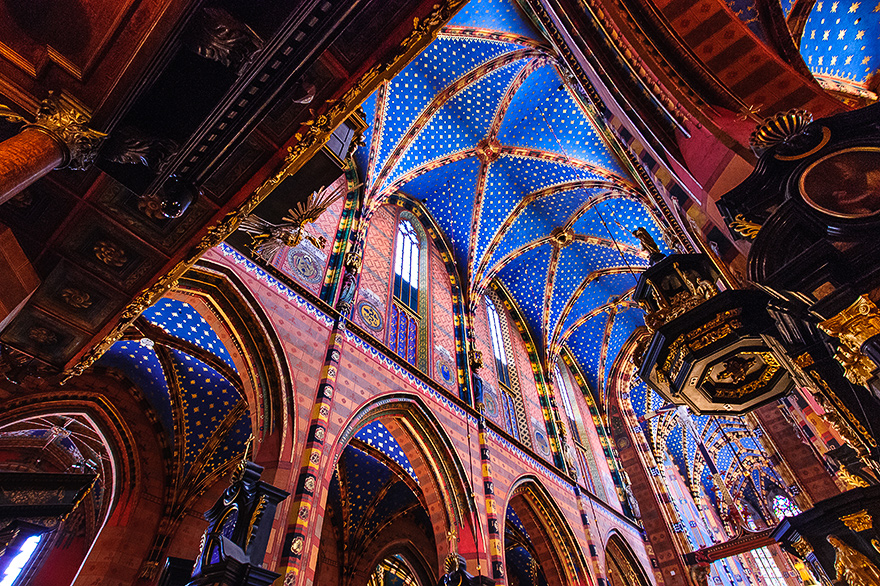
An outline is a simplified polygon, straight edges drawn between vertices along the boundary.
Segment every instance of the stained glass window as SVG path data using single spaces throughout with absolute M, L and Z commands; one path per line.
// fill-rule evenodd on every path
M 0 586 L 12 586 L 23 571 L 27 566 L 29 561 L 33 558 L 41 539 L 41 535 L 32 535 L 22 542 L 14 556 L 5 569 L 2 578 L 0 582 Z
M 402 308 L 393 302 L 391 309 L 391 314 L 389 322 L 388 339 L 388 346 L 396 353 L 412 365 L 416 365 L 418 334 L 418 324 L 415 318 Z
M 395 250 L 394 301 L 391 305 L 391 314 L 389 318 L 388 337 L 388 345 L 396 353 L 412 365 L 416 365 L 417 350 L 419 329 L 418 325 L 419 309 L 420 241 L 417 231 L 409 219 L 401 219 L 398 225 Z
M 487 311 L 493 351 L 495 360 L 496 370 L 500 382 L 506 386 L 510 386 L 510 377 L 507 357 L 498 313 L 494 304 L 490 298 L 486 296 Z
M 775 516 L 780 520 L 784 517 L 792 517 L 798 515 L 800 512 L 799 508 L 787 497 L 777 493 L 773 498 L 771 503 L 771 507 Z
M 574 410 L 569 394 L 570 390 L 563 377 L 558 366 L 554 367 L 554 373 L 559 391 L 559 395 L 563 404 L 563 407 L 568 419 L 569 425 L 568 427 L 573 439 L 577 442 L 581 442 Z
M 750 552 L 759 570 L 759 582 L 772 586 L 786 586 L 786 582 L 783 577 L 778 567 L 769 550 L 766 547 L 753 550 Z
M 503 422 L 507 432 L 517 439 L 520 439 L 515 403 L 514 399 L 506 389 L 502 389 L 501 395 L 502 407 L 502 412 Z
M 419 238 L 411 222 L 406 219 L 402 219 L 398 226 L 395 260 L 395 270 L 394 293 L 397 298 L 414 312 L 418 312 L 418 300 L 420 257 Z

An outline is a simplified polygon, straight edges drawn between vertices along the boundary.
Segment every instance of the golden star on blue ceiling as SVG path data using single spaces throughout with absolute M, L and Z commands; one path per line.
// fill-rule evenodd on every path
M 820 0 L 815 3 L 806 24 L 800 46 L 801 52 L 810 70 L 821 84 L 828 88 L 855 93 L 867 91 L 870 80 L 880 66 L 878 51 L 880 47 L 880 13 L 875 2 L 845 0 L 839 1 Z
M 365 184 L 367 217 L 398 190 L 425 203 L 451 248 L 472 309 L 493 278 L 500 278 L 523 311 L 542 358 L 572 333 L 558 324 L 583 325 L 577 319 L 616 296 L 623 298 L 636 281 L 604 277 L 624 270 L 634 275 L 648 265 L 631 230 L 644 225 L 664 247 L 658 224 L 635 185 L 592 122 L 590 106 L 565 82 L 559 68 L 563 66 L 548 44 L 511 0 L 472 0 L 443 28 L 435 41 L 396 77 L 382 86 L 363 104 L 370 127 L 365 134 L 367 146 L 356 151 L 356 162 Z M 550 234 L 563 228 L 574 237 L 559 251 Z M 579 360 L 596 353 L 602 337 L 576 352 Z
M 141 390 L 157 415 L 171 443 L 179 453 L 185 471 L 199 459 L 205 464 L 199 469 L 207 473 L 233 459 L 239 458 L 251 433 L 251 421 L 245 400 L 233 383 L 200 359 L 178 349 L 167 347 L 151 339 L 144 338 L 140 340 L 123 340 L 115 343 L 98 362 L 97 366 L 118 369 Z M 177 300 L 162 299 L 142 314 L 146 319 L 172 336 L 190 343 L 218 357 L 235 371 L 235 365 L 218 335 L 191 305 Z M 210 453 L 203 451 L 210 446 Z

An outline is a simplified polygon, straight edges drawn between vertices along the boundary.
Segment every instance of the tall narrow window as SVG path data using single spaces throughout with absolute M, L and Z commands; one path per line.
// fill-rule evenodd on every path
M 500 382 L 505 385 L 510 386 L 510 377 L 508 363 L 499 316 L 494 304 L 488 296 L 486 299 L 488 319 L 492 341 L 493 352 L 495 360 L 496 370 Z
M 500 398 L 500 406 L 501 414 L 505 428 L 514 437 L 520 440 L 520 433 L 517 415 L 517 407 L 515 397 L 511 387 L 510 371 L 502 328 L 498 312 L 491 298 L 486 297 L 488 319 L 497 374 L 501 389 Z
M 559 388 L 559 392 L 568 421 L 569 425 L 569 429 L 572 435 L 572 439 L 579 444 L 581 440 L 574 409 L 571 403 L 571 398 L 569 395 L 569 390 L 563 378 L 558 366 L 555 366 L 554 372 L 557 382 L 557 387 Z
M 11 548 L 7 553 L 12 557 L 4 571 L 0 582 L 0 586 L 12 586 L 27 567 L 38 548 L 39 543 L 41 539 L 41 535 L 37 534 L 28 537 L 15 544 L 17 548 Z
M 780 570 L 768 548 L 764 547 L 753 550 L 750 552 L 763 578 L 763 583 L 769 586 L 784 586 L 786 582 Z
M 391 349 L 412 365 L 417 366 L 417 354 L 419 331 L 419 286 L 420 262 L 420 241 L 419 236 L 410 220 L 402 218 L 399 223 L 396 238 L 395 257 L 394 290 L 389 319 L 388 344 Z
M 398 226 L 395 262 L 395 274 L 394 293 L 399 300 L 414 312 L 418 313 L 418 300 L 420 257 L 419 238 L 410 220 L 403 219 Z
M 579 422 L 581 420 L 576 416 L 571 393 L 578 391 L 573 391 L 563 376 L 558 364 L 554 369 L 554 374 L 565 413 L 568 421 L 572 439 L 575 445 L 577 458 L 583 475 L 585 486 L 593 493 L 603 499 L 607 498 L 604 488 L 601 483 L 599 472 L 593 452 L 589 446 L 589 438 L 585 435 L 582 440 Z M 587 433 L 585 428 L 584 433 Z

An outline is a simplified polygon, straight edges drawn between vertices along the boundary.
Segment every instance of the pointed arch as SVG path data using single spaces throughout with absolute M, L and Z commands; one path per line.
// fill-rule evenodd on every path
M 642 566 L 638 561 L 633 549 L 626 540 L 617 530 L 611 530 L 605 546 L 605 572 L 609 586 L 652 586 Z
M 387 202 L 403 208 L 416 217 L 439 254 L 448 275 L 452 300 L 452 306 L 457 377 L 460 398 L 470 404 L 471 388 L 470 378 L 466 370 L 467 361 L 466 336 L 466 322 L 465 313 L 466 301 L 462 287 L 462 280 L 452 253 L 452 249 L 446 236 L 424 204 L 402 192 L 396 192 L 388 198 Z
M 154 500 L 166 494 L 172 454 L 158 418 L 140 392 L 126 381 L 109 377 L 97 372 L 89 372 L 75 379 L 62 388 L 32 393 L 0 403 L 0 427 L 6 427 L 20 420 L 68 414 L 84 416 L 92 423 L 103 439 L 114 471 L 112 486 L 105 486 L 103 490 L 110 496 L 94 536 L 78 566 L 73 568 L 74 584 L 134 583 L 137 579 L 140 561 L 147 558 L 155 531 L 159 526 L 163 510 Z M 56 568 L 35 569 L 40 580 L 57 575 L 62 569 Z M 125 559 L 116 555 L 120 543 L 126 543 L 127 555 Z
M 329 481 L 344 450 L 360 429 L 375 421 L 381 421 L 398 443 L 411 464 L 420 488 L 432 527 L 437 550 L 438 576 L 443 574 L 443 564 L 451 549 L 451 535 L 455 536 L 457 551 L 467 558 L 476 556 L 478 549 L 476 544 L 481 541 L 485 543 L 485 536 L 476 534 L 483 528 L 473 526 L 478 512 L 472 495 L 473 490 L 455 447 L 439 422 L 419 396 L 405 391 L 400 391 L 375 397 L 351 416 L 338 437 L 332 458 L 325 470 L 325 483 Z M 326 501 L 326 491 L 321 499 Z
M 590 586 L 595 584 L 595 578 L 589 573 L 587 561 L 570 526 L 556 503 L 537 478 L 532 475 L 524 475 L 517 479 L 512 485 L 504 511 L 512 510 L 519 519 L 531 539 L 532 550 L 543 571 L 549 586 Z
M 255 432 L 255 449 L 256 461 L 270 463 L 285 455 L 292 446 L 295 429 L 295 405 L 290 404 L 289 399 L 295 391 L 282 345 L 271 321 L 240 277 L 229 268 L 203 258 L 180 279 L 178 284 L 167 297 L 191 304 L 225 343 L 230 346 L 229 351 L 244 388 L 244 395 L 251 409 L 252 425 Z M 264 444 L 271 453 L 260 454 Z
M 377 187 L 381 189 L 382 184 L 431 118 L 450 99 L 477 81 L 497 70 L 511 63 L 518 61 L 544 57 L 545 53 L 539 49 L 529 48 L 523 48 L 502 54 L 475 68 L 453 82 L 439 92 L 412 123 L 407 131 L 384 162 L 381 169 L 377 174 L 375 182 L 370 186 L 370 192 L 375 193 Z

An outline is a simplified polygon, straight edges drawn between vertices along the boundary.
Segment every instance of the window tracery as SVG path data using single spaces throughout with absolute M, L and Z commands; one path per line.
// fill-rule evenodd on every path
M 519 440 L 531 445 L 520 388 L 518 376 L 513 360 L 513 351 L 511 346 L 510 335 L 506 317 L 498 311 L 497 305 L 501 301 L 491 294 L 487 294 L 485 300 L 495 367 L 500 389 L 499 396 L 499 414 L 501 422 L 506 431 Z
M 764 584 L 771 586 L 785 586 L 787 583 L 767 547 L 752 550 L 750 553 L 758 569 Z
M 414 366 L 419 367 L 419 340 L 427 334 L 424 330 L 422 315 L 424 309 L 420 299 L 425 291 L 420 291 L 420 276 L 423 262 L 422 239 L 411 219 L 404 217 L 402 213 L 398 223 L 395 243 L 393 298 L 390 309 L 388 335 L 388 345 L 396 353 Z
M 784 517 L 792 517 L 798 515 L 800 512 L 799 508 L 786 496 L 778 493 L 772 497 L 771 506 L 772 511 L 776 518 L 780 520 Z

